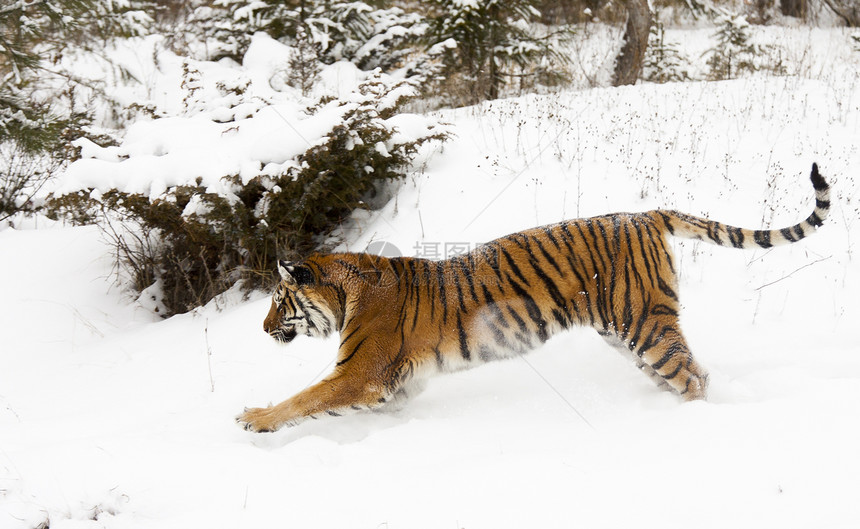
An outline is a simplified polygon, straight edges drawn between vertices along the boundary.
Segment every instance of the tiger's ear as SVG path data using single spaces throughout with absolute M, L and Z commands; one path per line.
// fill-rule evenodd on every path
M 288 261 L 280 260 L 282 261 L 278 261 L 278 271 L 282 278 L 287 284 L 300 286 L 314 283 L 314 278 L 312 272 L 308 267 Z
M 294 268 L 293 263 L 282 260 L 277 261 L 277 268 L 281 278 L 291 284 L 296 282 L 294 277 L 292 276 L 291 272 Z

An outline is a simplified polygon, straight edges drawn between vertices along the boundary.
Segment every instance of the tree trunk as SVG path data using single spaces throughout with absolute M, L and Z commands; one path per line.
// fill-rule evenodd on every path
M 489 85 L 487 91 L 487 99 L 493 100 L 498 99 L 501 81 L 499 75 L 496 51 L 496 45 L 498 41 L 498 24 L 500 23 L 499 8 L 497 3 L 490 4 L 489 15 L 490 21 L 489 47 L 489 62 L 488 66 L 489 70 Z
M 860 0 L 824 0 L 824 3 L 836 14 L 845 21 L 849 27 L 860 27 Z
M 616 59 L 612 83 L 614 86 L 631 85 L 636 83 L 642 71 L 644 57 L 647 47 L 650 29 L 652 21 L 648 0 L 624 0 L 628 13 L 626 28 L 623 38 L 623 45 Z
M 783 15 L 798 18 L 805 18 L 807 10 L 807 0 L 780 0 L 780 10 Z

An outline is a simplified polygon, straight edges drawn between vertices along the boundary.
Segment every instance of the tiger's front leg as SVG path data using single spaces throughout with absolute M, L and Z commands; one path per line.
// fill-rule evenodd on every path
M 247 430 L 255 432 L 273 432 L 282 427 L 294 426 L 307 419 L 323 416 L 338 416 L 379 407 L 385 404 L 391 396 L 391 392 L 369 381 L 341 376 L 324 380 L 308 388 L 279 404 L 265 408 L 256 408 L 246 409 L 236 420 Z

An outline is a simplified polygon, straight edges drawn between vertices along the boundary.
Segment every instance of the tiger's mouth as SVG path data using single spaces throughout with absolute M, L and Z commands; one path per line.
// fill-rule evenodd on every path
M 279 328 L 269 333 L 275 340 L 281 343 L 288 343 L 292 341 L 297 335 L 295 328 L 289 329 L 290 330 Z

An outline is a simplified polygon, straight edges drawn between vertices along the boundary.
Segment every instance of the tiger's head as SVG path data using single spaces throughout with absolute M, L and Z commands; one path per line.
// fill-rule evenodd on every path
M 277 265 L 281 280 L 273 295 L 271 307 L 263 325 L 265 331 L 279 342 L 288 343 L 300 334 L 315 337 L 326 337 L 336 329 L 336 320 L 333 312 L 321 290 L 311 268 L 302 264 L 280 261 Z

